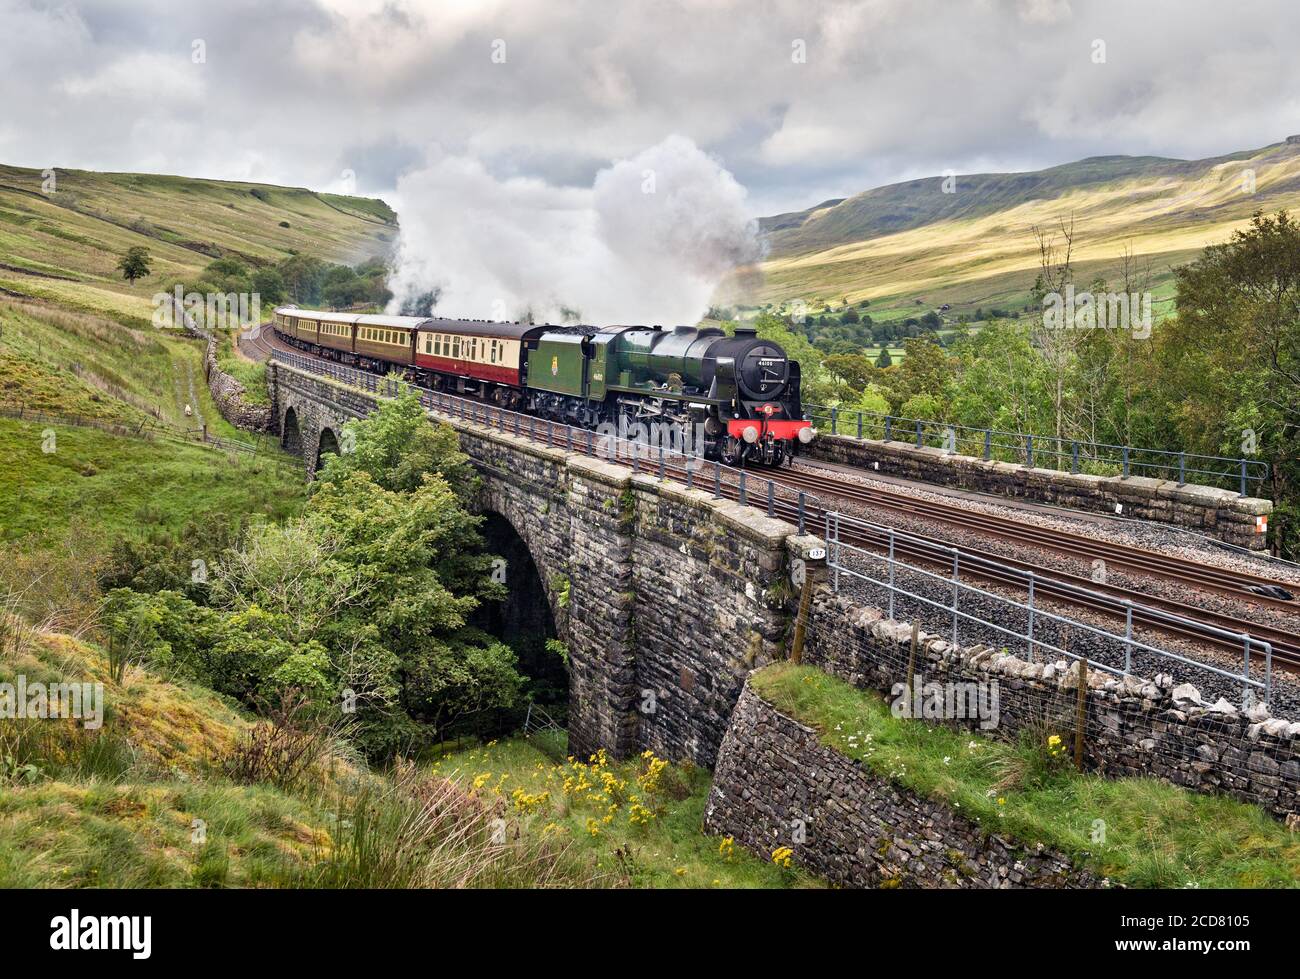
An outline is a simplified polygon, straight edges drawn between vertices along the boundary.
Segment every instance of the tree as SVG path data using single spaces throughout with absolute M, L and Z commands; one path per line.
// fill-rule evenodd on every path
M 282 303 L 287 295 L 285 284 L 282 275 L 274 269 L 261 269 L 254 273 L 252 277 L 253 292 L 259 295 L 261 301 L 272 305 Z
M 277 269 L 281 274 L 290 299 L 296 303 L 310 306 L 320 302 L 326 267 L 325 263 L 314 257 L 302 255 L 293 255 L 280 263 Z
M 383 402 L 376 411 L 364 419 L 351 421 L 344 427 L 344 443 L 353 446 L 351 451 L 327 456 L 313 486 L 314 490 L 345 482 L 353 473 L 364 472 L 382 489 L 398 492 L 414 492 L 422 486 L 426 476 L 438 474 L 467 505 L 470 501 L 477 485 L 475 474 L 468 457 L 461 451 L 455 431 L 448 426 L 430 424 L 416 391 L 407 389 L 396 399 Z
M 1300 550 L 1300 499 L 1296 499 L 1300 476 L 1300 227 L 1286 210 L 1270 217 L 1256 212 L 1248 229 L 1235 232 L 1227 244 L 1208 246 L 1197 261 L 1175 270 L 1177 317 L 1156 331 L 1159 390 L 1188 447 L 1202 452 L 1247 457 L 1252 450 L 1271 465 L 1274 501 L 1274 549 L 1293 558 Z
M 892 366 L 892 359 L 888 347 L 883 345 L 876 360 L 875 365 L 877 369 L 884 369 Z
M 124 279 L 133 285 L 135 281 L 149 275 L 152 270 L 149 250 L 142 246 L 134 246 L 129 249 L 116 266 L 122 273 Z
M 854 392 L 862 392 L 875 374 L 875 369 L 866 355 L 857 352 L 848 354 L 835 354 L 827 357 L 824 362 L 825 369 L 831 376 L 840 381 Z

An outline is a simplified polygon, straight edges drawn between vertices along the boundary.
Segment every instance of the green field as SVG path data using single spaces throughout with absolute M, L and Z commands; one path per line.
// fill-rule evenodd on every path
M 306 495 L 301 463 L 279 454 L 267 459 L 159 437 L 150 440 L 121 436 L 91 428 L 51 425 L 0 418 L 0 451 L 7 462 L 0 470 L 0 494 L 8 502 L 0 519 L 0 539 L 12 539 L 35 533 L 59 534 L 75 523 L 90 524 L 106 539 L 158 526 L 176 530 L 189 521 L 201 521 L 215 514 L 263 515 L 276 520 L 296 512 Z

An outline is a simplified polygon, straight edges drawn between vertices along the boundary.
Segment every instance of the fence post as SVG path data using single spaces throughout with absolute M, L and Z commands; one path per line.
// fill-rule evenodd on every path
M 1240 489 L 1239 496 L 1243 498 L 1247 497 L 1247 462 L 1244 458 L 1240 460 Z
M 895 594 L 895 530 L 889 529 L 888 566 L 888 582 L 889 586 L 888 605 L 888 616 L 889 620 L 894 620 Z
M 741 505 L 747 505 L 746 478 L 746 471 L 742 469 L 739 472 L 739 487 L 738 500 Z
M 884 440 L 887 441 L 892 441 L 892 417 L 887 414 L 885 419 Z
M 806 513 L 805 506 L 806 496 L 805 491 L 801 490 L 798 495 L 798 534 L 803 535 L 805 531 L 805 525 Z
M 912 706 L 914 702 L 914 679 L 916 662 L 919 644 L 919 622 L 913 617 L 906 681 L 907 691 L 907 712 L 903 715 L 909 718 L 913 716 Z
M 1127 676 L 1131 672 L 1132 634 L 1133 602 L 1129 599 L 1125 599 L 1126 611 L 1126 616 L 1125 637 L 1126 641 L 1125 648 L 1125 662 L 1124 671 Z
M 1130 450 L 1128 445 L 1122 446 L 1123 478 L 1128 478 L 1130 474 Z
M 1248 633 L 1243 633 L 1243 677 L 1247 682 L 1243 684 L 1243 710 L 1249 702 L 1250 694 L 1250 687 L 1249 683 L 1250 673 L 1250 652 L 1251 640 Z
M 991 461 L 991 429 L 985 429 L 984 450 L 984 461 Z
M 857 435 L 858 439 L 863 439 L 863 413 L 859 410 L 857 413 Z
M 1078 474 L 1079 470 L 1079 445 L 1076 439 L 1072 444 L 1072 474 Z
M 831 431 L 832 435 L 836 435 L 837 433 L 838 407 L 836 406 L 831 408 Z
M 686 466 L 686 488 L 689 490 L 693 489 L 693 475 L 694 467 L 688 463 Z
M 953 557 L 953 593 L 952 642 L 955 647 L 958 643 L 958 625 L 959 615 L 958 611 L 959 599 L 960 577 L 959 558 L 960 552 L 954 548 Z
M 1177 486 L 1181 487 L 1185 485 L 1185 476 L 1186 452 L 1179 452 L 1179 474 Z
M 1087 697 L 1088 689 L 1088 660 L 1086 655 L 1079 659 L 1078 688 L 1076 712 L 1075 744 L 1074 749 L 1076 770 L 1083 772 L 1083 749 L 1086 726 Z
M 840 516 L 837 511 L 834 518 L 835 546 L 834 581 L 834 593 L 839 594 L 839 583 L 840 569 L 842 565 L 842 551 L 840 543 Z
M 1026 465 L 1029 469 L 1033 467 L 1033 434 L 1026 434 Z
M 1035 662 L 1034 649 L 1034 627 L 1035 621 L 1034 598 L 1034 587 L 1035 577 L 1033 572 L 1028 572 L 1029 576 L 1028 591 L 1028 613 L 1027 634 L 1029 658 L 1031 662 Z
M 714 499 L 722 499 L 721 486 L 720 463 L 715 459 L 714 468 Z
M 922 429 L 922 421 L 918 419 L 915 422 L 915 446 L 918 448 L 922 447 L 923 438 Z
M 658 477 L 661 481 L 665 479 L 666 472 L 665 465 L 665 453 L 663 445 L 661 444 L 658 449 Z
M 774 505 L 775 501 L 774 492 L 774 483 L 770 478 L 767 482 L 767 517 L 774 517 Z

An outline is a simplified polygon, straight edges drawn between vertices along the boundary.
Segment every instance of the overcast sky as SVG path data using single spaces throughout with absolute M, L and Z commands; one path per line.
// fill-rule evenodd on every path
M 771 213 L 921 174 L 1034 168 L 1096 154 L 1123 153 L 1196 157 L 1267 144 L 1300 129 L 1300 19 L 1294 0 L 970 0 L 861 0 L 642 0 L 1 0 L 0 162 L 179 173 L 341 189 L 350 170 L 362 192 L 390 191 L 402 173 L 447 155 L 475 160 L 498 179 L 529 176 L 554 187 L 590 188 L 598 170 L 679 134 L 719 161 L 747 191 L 750 213 Z
M 751 219 L 921 175 L 1034 169 L 1103 153 L 1197 158 L 1266 145 L 1300 129 L 1300 16 L 1291 0 L 452 0 L 0 0 L 0 163 L 153 172 L 271 182 L 383 196 L 402 218 L 394 302 L 439 287 L 444 311 L 479 317 L 557 316 L 572 308 L 593 322 L 691 322 L 703 312 L 726 270 L 762 257 Z

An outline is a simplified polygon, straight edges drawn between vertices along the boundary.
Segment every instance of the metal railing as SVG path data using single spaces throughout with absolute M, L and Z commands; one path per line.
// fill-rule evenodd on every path
M 1108 476 L 1141 476 L 1174 481 L 1180 486 L 1192 484 L 1234 489 L 1243 497 L 1250 495 L 1251 487 L 1263 487 L 1270 474 L 1269 463 L 1259 460 L 1225 457 L 1112 444 L 987 428 L 980 428 L 839 407 L 805 405 L 811 419 L 833 434 L 939 448 L 951 453 L 1057 471 Z
M 981 630 L 1005 637 L 1023 648 L 1030 663 L 1043 651 L 1076 660 L 1087 659 L 1089 666 L 1119 676 L 1131 675 L 1134 652 L 1140 651 L 1241 684 L 1243 707 L 1253 703 L 1256 692 L 1262 692 L 1263 702 L 1268 704 L 1272 691 L 1272 644 L 1244 633 L 1234 632 L 1124 600 L 1126 622 L 1122 634 L 1048 611 L 1036 602 L 1035 586 L 1040 576 L 888 527 L 829 511 L 823 516 L 827 554 L 833 590 L 839 593 L 842 576 L 884 589 L 887 618 L 894 619 L 897 598 L 918 602 L 951 620 L 951 641 L 958 646 L 961 622 L 975 623 Z M 1134 610 L 1169 624 L 1187 626 L 1237 642 L 1242 651 L 1242 670 L 1238 673 L 1149 644 L 1134 636 Z M 1118 666 L 1070 650 L 1044 635 L 1042 626 L 1049 625 L 1053 634 L 1080 631 L 1116 650 Z M 962 581 L 962 567 L 982 577 L 990 568 L 1021 583 L 1028 597 L 1022 603 Z M 933 572 L 899 560 L 897 553 L 899 542 L 922 545 L 938 558 L 944 557 L 951 563 L 945 573 Z M 1023 630 L 1007 626 L 1007 616 L 996 622 L 988 615 L 977 615 L 962 609 L 963 595 L 991 602 L 1024 620 Z M 865 530 L 888 541 L 883 555 L 844 541 L 841 531 L 842 525 Z M 898 582 L 900 575 L 916 575 L 949 598 L 946 602 L 907 588 Z M 1052 580 L 1053 590 L 1105 602 L 1109 597 L 1083 588 Z M 882 565 L 885 577 L 877 579 L 863 570 L 863 566 Z M 1252 676 L 1251 657 L 1263 659 L 1262 678 Z

